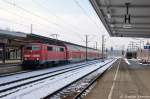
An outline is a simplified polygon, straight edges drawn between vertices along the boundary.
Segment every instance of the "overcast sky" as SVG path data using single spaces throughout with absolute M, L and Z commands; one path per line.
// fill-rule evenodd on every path
M 26 33 L 30 33 L 30 27 L 32 23 L 33 29 L 33 33 L 49 37 L 53 37 L 50 35 L 54 34 L 58 34 L 58 39 L 78 44 L 85 45 L 85 36 L 87 33 L 89 40 L 89 47 L 93 47 L 97 44 L 94 42 L 98 42 L 98 46 L 100 49 L 101 41 L 101 36 L 105 34 L 106 43 L 107 47 L 111 46 L 120 48 L 123 44 L 128 45 L 128 43 L 133 39 L 129 38 L 110 38 L 105 28 L 96 14 L 88 0 L 0 0 L 0 28 L 3 29 L 7 29 L 15 31 L 21 31 Z

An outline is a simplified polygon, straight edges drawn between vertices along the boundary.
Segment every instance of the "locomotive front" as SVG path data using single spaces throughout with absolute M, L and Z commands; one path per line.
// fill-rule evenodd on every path
M 41 56 L 41 45 L 39 44 L 29 44 L 24 47 L 23 56 L 23 65 L 29 65 L 33 66 L 38 65 L 40 64 Z

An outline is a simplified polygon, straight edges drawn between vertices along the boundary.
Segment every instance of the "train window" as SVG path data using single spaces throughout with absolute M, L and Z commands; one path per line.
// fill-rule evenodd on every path
M 53 47 L 48 46 L 47 49 L 49 51 L 53 51 Z
M 60 52 L 64 52 L 64 48 L 60 48 L 59 50 Z
M 32 45 L 30 46 L 26 46 L 26 50 L 34 50 L 35 51 L 36 50 L 40 50 L 40 46 L 38 45 Z
M 32 50 L 40 50 L 40 46 L 38 45 L 32 45 Z

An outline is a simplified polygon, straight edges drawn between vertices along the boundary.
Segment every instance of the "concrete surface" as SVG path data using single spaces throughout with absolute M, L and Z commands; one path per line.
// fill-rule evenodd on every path
M 0 75 L 3 74 L 11 73 L 18 72 L 23 70 L 22 66 L 17 64 L 6 64 L 2 65 L 1 63 L 0 68 Z
M 103 76 L 104 77 L 100 78 L 95 86 L 87 96 L 85 96 L 85 99 L 150 99 L 150 66 L 146 66 L 141 64 L 138 64 L 137 62 L 130 60 L 132 61 L 128 61 L 132 64 L 128 65 L 123 59 L 119 59 L 117 63 L 113 65 L 113 67 L 106 72 Z

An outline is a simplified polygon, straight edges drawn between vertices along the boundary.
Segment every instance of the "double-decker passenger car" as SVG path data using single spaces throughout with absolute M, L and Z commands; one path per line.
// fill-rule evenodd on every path
M 67 56 L 68 61 L 72 62 L 73 60 L 73 62 L 78 61 L 84 61 L 86 58 L 86 47 L 82 46 L 75 45 L 69 44 L 65 44 L 65 45 L 67 49 L 68 55 L 67 54 L 68 58 Z M 99 51 L 95 49 L 89 48 L 87 48 L 87 59 L 89 60 L 101 58 L 99 57 L 101 56 Z

